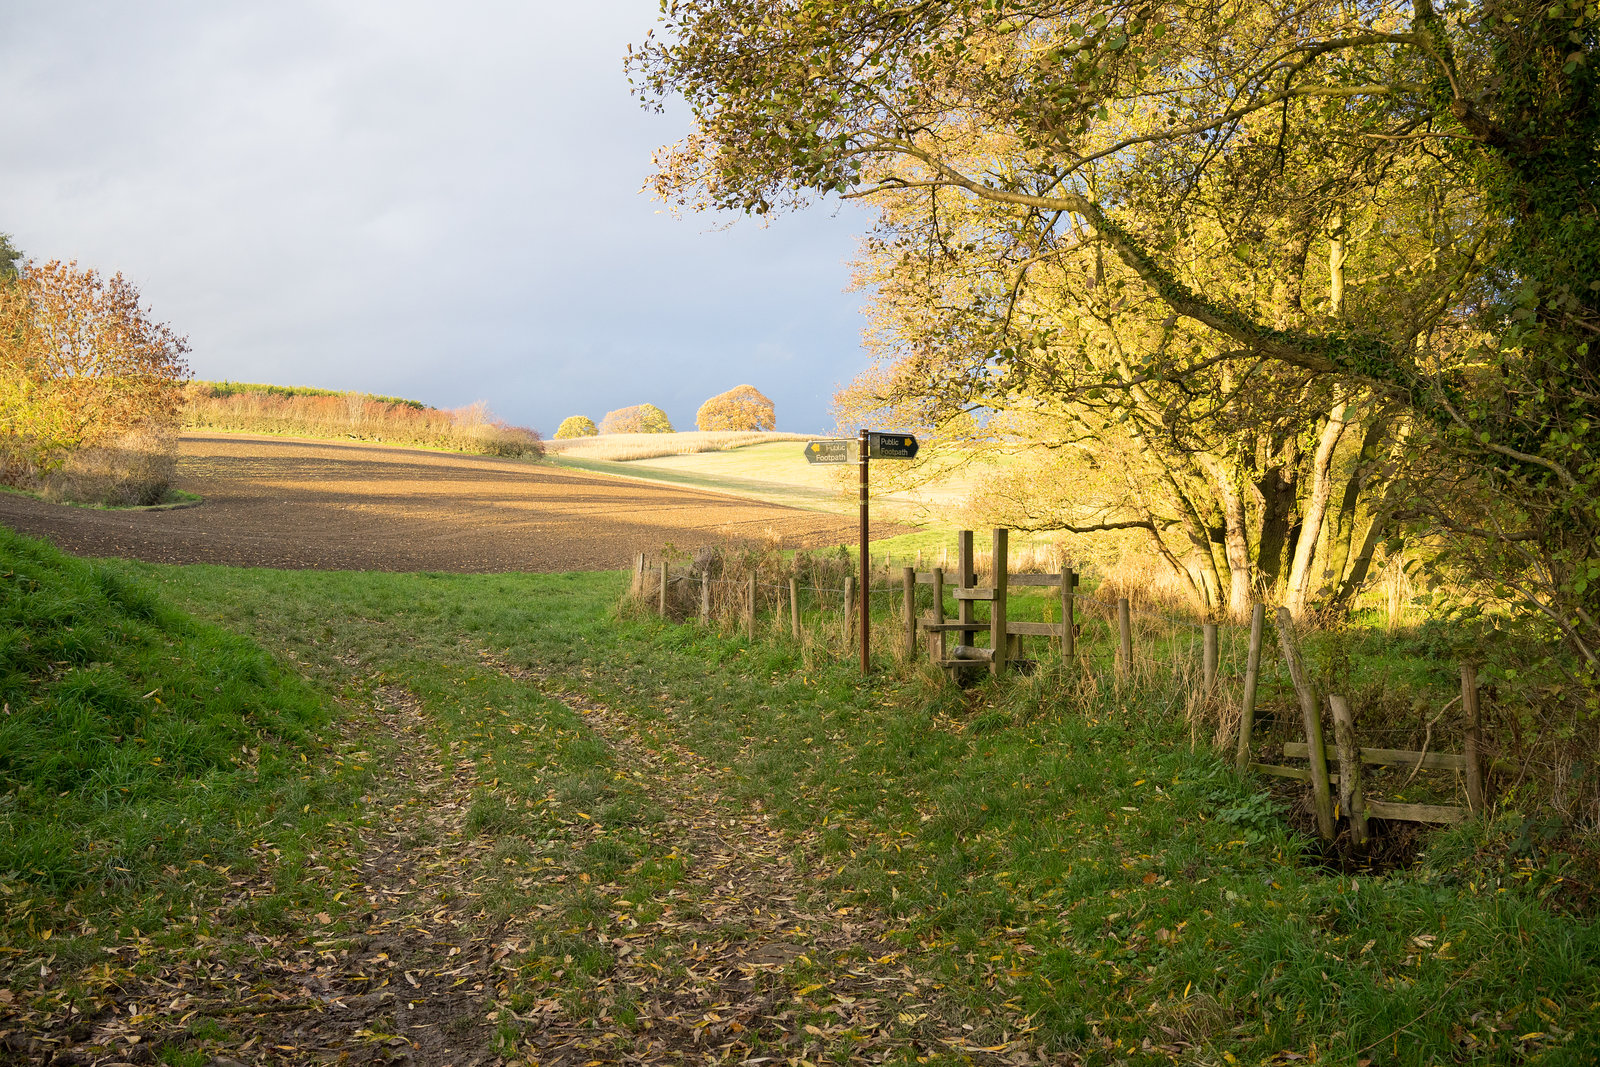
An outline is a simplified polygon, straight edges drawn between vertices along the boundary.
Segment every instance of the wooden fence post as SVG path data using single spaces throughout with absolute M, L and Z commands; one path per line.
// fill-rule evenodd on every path
M 1336 751 L 1340 767 L 1340 802 L 1349 818 L 1354 844 L 1364 845 L 1368 838 L 1367 818 L 1361 780 L 1361 756 L 1354 729 L 1352 713 L 1344 697 L 1330 694 L 1328 698 L 1334 725 Z
M 945 623 L 944 606 L 944 571 L 941 566 L 933 569 L 933 608 L 932 621 L 939 626 Z M 946 646 L 946 636 L 944 630 L 937 630 L 930 633 L 929 656 L 936 664 L 940 664 L 947 657 Z
M 1063 566 L 1060 570 L 1060 589 L 1063 627 L 1062 652 L 1064 662 L 1070 665 L 1076 662 L 1075 634 L 1075 588 L 1078 577 L 1071 566 Z
M 1479 749 L 1481 727 L 1479 693 L 1475 664 L 1463 663 L 1460 667 L 1462 699 L 1466 722 L 1464 748 L 1466 786 L 1470 810 L 1475 815 L 1481 815 L 1486 808 Z
M 1334 835 L 1333 812 L 1319 702 L 1307 678 L 1295 641 L 1292 616 L 1287 608 L 1279 607 L 1277 611 L 1277 626 L 1280 642 L 1293 684 L 1299 698 L 1306 736 L 1315 809 L 1320 835 L 1330 841 Z
M 847 648 L 849 648 L 855 633 L 854 626 L 856 611 L 853 576 L 847 576 L 845 580 L 844 595 L 844 635 Z
M 1246 671 L 1237 746 L 1236 769 L 1243 772 L 1250 761 L 1254 714 L 1259 676 L 1265 608 L 1262 603 L 1253 604 Z
M 700 619 L 703 624 L 709 624 L 711 613 L 711 604 L 709 571 L 703 571 L 700 577 Z
M 1119 676 L 1127 677 L 1131 674 L 1132 664 L 1131 608 L 1128 597 L 1121 597 L 1117 604 L 1119 635 L 1118 658 L 1117 667 Z
M 799 592 L 797 579 L 791 576 L 789 580 L 790 616 L 792 637 L 797 643 L 801 637 L 801 619 L 799 603 Z
M 756 612 L 757 578 L 756 574 L 752 573 L 749 579 L 747 594 L 747 603 L 746 607 L 747 615 L 748 636 L 751 641 L 755 640 L 756 628 Z
M 664 619 L 667 615 L 668 599 L 669 563 L 664 560 L 660 566 L 660 578 L 658 604 L 658 613 Z
M 632 584 L 632 592 L 635 597 L 642 596 L 644 587 L 645 553 L 641 552 L 636 556 Z
M 1217 623 L 1203 623 L 1203 684 L 1204 694 L 1208 699 L 1214 694 L 1217 682 L 1219 659 L 1219 636 Z
M 907 660 L 915 660 L 917 648 L 917 622 L 915 606 L 916 580 L 916 573 L 913 567 L 905 567 L 902 571 L 903 595 L 903 610 L 906 635 Z
M 975 584 L 973 539 L 973 531 L 963 530 L 958 532 L 958 586 L 963 589 L 971 588 Z M 975 616 L 975 601 L 960 598 L 957 602 L 957 621 L 962 624 L 973 623 Z M 975 631 L 964 631 L 958 631 L 958 645 L 969 644 Z
M 993 532 L 991 568 L 993 600 L 991 604 L 991 674 L 998 675 L 1004 673 L 1007 665 L 1008 646 L 1006 601 L 1008 580 L 1008 529 L 996 528 Z

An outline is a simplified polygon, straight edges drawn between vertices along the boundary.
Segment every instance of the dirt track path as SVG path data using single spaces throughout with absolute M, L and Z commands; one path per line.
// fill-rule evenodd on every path
M 842 516 L 793 509 L 707 492 L 516 461 L 361 444 L 241 435 L 188 435 L 182 441 L 178 487 L 205 497 L 202 506 L 172 511 L 106 511 L 53 505 L 12 494 L 0 494 L 0 522 L 28 534 L 47 536 L 76 555 L 127 557 L 162 563 L 207 563 L 285 568 L 471 572 L 596 570 L 626 567 L 636 552 L 738 539 L 769 539 L 788 549 L 836 544 L 849 540 L 854 526 Z

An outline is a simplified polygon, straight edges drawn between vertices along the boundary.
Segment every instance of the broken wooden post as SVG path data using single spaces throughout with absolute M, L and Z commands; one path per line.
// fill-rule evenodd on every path
M 1481 815 L 1485 809 L 1485 799 L 1479 750 L 1481 725 L 1479 695 L 1475 665 L 1463 662 L 1460 666 L 1462 700 L 1465 717 L 1465 737 L 1463 751 L 1466 766 L 1464 771 L 1469 807 L 1473 815 Z
M 915 601 L 916 585 L 916 573 L 913 567 L 903 567 L 902 572 L 903 596 L 903 609 L 907 657 L 909 661 L 915 659 L 917 648 L 917 622 Z
M 668 599 L 669 565 L 664 559 L 660 566 L 659 594 L 658 599 L 658 612 L 661 617 L 666 618 L 668 611 Z
M 1314 804 L 1320 835 L 1330 841 L 1334 836 L 1334 820 L 1319 702 L 1306 676 L 1295 640 L 1292 615 L 1286 607 L 1278 607 L 1277 612 L 1277 627 L 1284 657 L 1301 706 L 1308 749 Z
M 1131 674 L 1132 666 L 1131 608 L 1127 596 L 1118 599 L 1117 608 L 1119 632 L 1119 642 L 1117 660 L 1117 672 L 1120 677 L 1127 677 Z
M 991 603 L 990 648 L 992 652 L 991 673 L 997 675 L 1004 673 L 1010 651 L 1006 627 L 1006 599 L 1008 579 L 1008 529 L 996 528 L 993 532 L 991 565 L 993 599 Z
M 791 575 L 788 582 L 789 586 L 790 616 L 792 637 L 797 643 L 801 637 L 801 620 L 799 602 L 799 595 L 797 579 Z
M 1356 740 L 1352 713 L 1344 696 L 1331 695 L 1327 698 L 1332 712 L 1336 750 L 1340 768 L 1340 803 L 1349 818 L 1353 842 L 1358 846 L 1367 843 L 1368 835 L 1366 807 L 1361 778 L 1362 755 Z
M 1250 634 L 1236 758 L 1236 768 L 1242 773 L 1250 761 L 1254 715 L 1261 657 L 1265 608 L 1263 604 L 1255 603 L 1252 610 Z
M 1214 695 L 1217 681 L 1219 660 L 1219 637 L 1217 623 L 1203 623 L 1203 689 L 1205 697 L 1209 699 Z

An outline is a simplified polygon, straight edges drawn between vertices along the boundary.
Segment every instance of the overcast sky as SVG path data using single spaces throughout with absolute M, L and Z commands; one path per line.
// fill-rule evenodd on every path
M 189 337 L 196 376 L 359 390 L 411 397 L 444 408 L 484 399 L 503 417 L 551 433 L 562 417 L 652 401 L 684 429 L 705 397 L 746 381 L 774 397 L 781 428 L 810 432 L 827 427 L 831 391 L 862 368 L 860 294 L 848 293 L 848 259 L 867 218 L 853 207 L 816 209 L 772 223 L 703 215 L 674 218 L 640 191 L 654 148 L 687 132 L 685 113 L 649 114 L 629 94 L 621 59 L 655 22 L 657 0 L 315 3 L 51 3 L 0 4 L 0 226 L 29 257 L 71 259 L 132 278 L 158 317 Z

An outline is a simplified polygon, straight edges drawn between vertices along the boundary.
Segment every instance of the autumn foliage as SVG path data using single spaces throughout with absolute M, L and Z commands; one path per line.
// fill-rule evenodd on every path
M 561 423 L 554 435 L 554 439 L 562 440 L 596 436 L 599 432 L 593 420 L 586 416 L 575 415 L 567 418 Z
M 193 382 L 186 387 L 183 421 L 186 428 L 321 438 L 343 438 L 515 458 L 539 458 L 544 452 L 538 431 L 509 424 L 495 416 L 483 401 L 448 411 L 400 398 L 319 389 L 235 383 Z
M 605 415 L 598 428 L 600 434 L 644 433 L 673 433 L 674 429 L 664 411 L 652 404 L 642 404 L 611 411 Z
M 187 376 L 187 341 L 166 325 L 152 321 L 136 288 L 119 274 L 106 278 L 93 270 L 53 261 L 29 265 L 0 289 L 0 483 L 45 492 L 47 496 L 103 503 L 153 503 L 167 494 L 175 456 L 181 381 Z
M 775 409 L 772 401 L 752 386 L 744 384 L 710 398 L 699 408 L 696 418 L 697 428 L 702 431 L 772 431 L 775 427 Z

